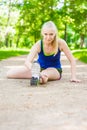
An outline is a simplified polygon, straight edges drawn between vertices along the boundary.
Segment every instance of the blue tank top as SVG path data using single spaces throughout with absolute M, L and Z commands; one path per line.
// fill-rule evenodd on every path
M 61 70 L 61 66 L 60 57 L 61 52 L 58 48 L 58 51 L 56 55 L 52 54 L 53 55 L 45 55 L 43 49 L 43 45 L 42 44 L 43 44 L 41 39 L 41 49 L 41 50 L 39 54 L 38 55 L 38 61 L 41 67 L 41 68 L 45 69 L 49 67 L 53 67 L 58 69 L 59 67 Z

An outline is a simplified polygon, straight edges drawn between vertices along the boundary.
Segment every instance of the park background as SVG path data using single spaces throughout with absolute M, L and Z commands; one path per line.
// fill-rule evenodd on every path
M 41 35 L 40 31 L 43 23 L 49 20 L 52 20 L 56 25 L 58 27 L 59 37 L 64 38 L 71 50 L 75 50 L 74 54 L 77 58 L 86 63 L 87 63 L 87 0 L 47 0 L 49 1 L 43 0 L 0 0 L 0 60 L 3 59 L 13 56 L 24 54 L 27 54 L 32 46 L 36 41 L 40 39 Z
M 87 130 L 87 0 L 44 0 L 0 0 L 0 130 Z M 65 39 L 67 43 L 75 57 L 77 57 L 76 62 L 77 74 L 77 78 L 81 80 L 81 83 L 70 82 L 70 75 L 71 77 L 70 68 L 70 64 L 68 60 L 62 52 L 61 60 L 63 71 L 61 80 L 51 81 L 46 84 L 35 87 L 30 86 L 30 79 L 8 79 L 6 76 L 8 70 L 15 67 L 20 67 L 24 62 L 30 49 L 35 42 L 40 38 L 40 30 L 43 23 L 49 20 L 53 20 L 57 27 L 58 27 L 59 35 L 61 38 Z

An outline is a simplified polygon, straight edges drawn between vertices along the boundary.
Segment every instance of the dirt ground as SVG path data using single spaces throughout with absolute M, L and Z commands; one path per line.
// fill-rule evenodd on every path
M 40 85 L 37 87 L 32 87 L 29 85 L 30 81 L 29 79 L 7 79 L 6 77 L 6 73 L 9 69 L 13 67 L 22 65 L 23 64 L 26 57 L 27 56 L 22 56 L 18 57 L 10 58 L 6 60 L 0 61 L 0 130 L 87 130 L 87 64 L 85 64 L 77 60 L 76 59 L 77 65 L 77 77 L 83 81 L 80 83 L 73 83 L 69 82 L 70 76 L 70 68 L 69 63 L 65 57 L 66 56 L 62 55 L 61 62 L 62 62 L 63 72 L 62 79 L 59 81 L 53 81 L 49 82 L 45 85 Z

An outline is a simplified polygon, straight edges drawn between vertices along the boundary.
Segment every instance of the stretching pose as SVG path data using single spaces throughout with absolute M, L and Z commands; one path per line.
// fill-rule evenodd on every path
M 24 66 L 23 66 L 19 68 L 15 68 L 8 71 L 7 76 L 9 78 L 27 78 L 31 79 L 32 77 L 31 69 L 32 65 L 33 62 L 36 56 L 38 56 L 37 60 L 40 65 L 41 69 L 40 76 L 40 83 L 44 84 L 45 83 L 50 80 L 57 80 L 61 79 L 62 69 L 60 59 L 61 51 L 63 51 L 70 62 L 71 68 L 71 77 L 70 81 L 73 82 L 79 82 L 81 81 L 76 78 L 76 65 L 75 60 L 69 48 L 66 43 L 63 39 L 58 38 L 58 33 L 57 28 L 53 22 L 51 21 L 47 21 L 49 22 L 44 23 L 41 30 L 42 39 L 38 41 L 32 46 L 31 50 L 26 59 Z

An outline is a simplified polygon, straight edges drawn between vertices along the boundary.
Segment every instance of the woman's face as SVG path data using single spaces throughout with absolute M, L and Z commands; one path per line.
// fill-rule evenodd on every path
M 50 28 L 51 29 L 45 28 L 47 29 L 43 29 L 42 36 L 43 34 L 43 40 L 48 43 L 52 43 L 56 35 L 54 30 Z

